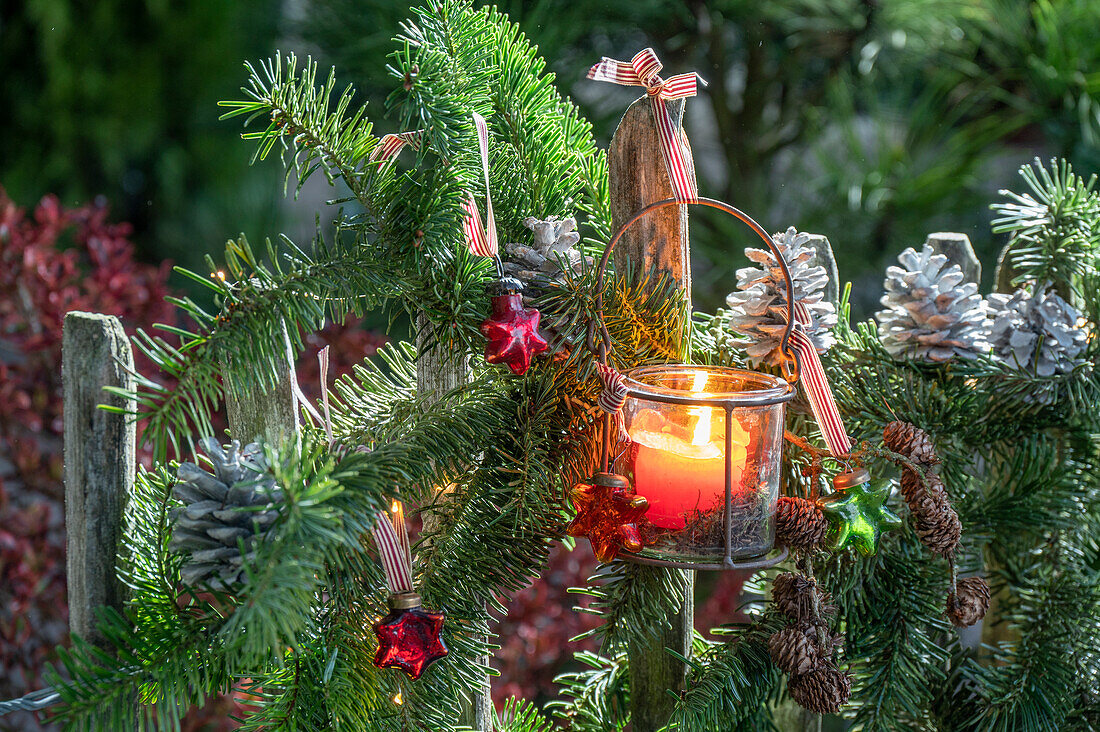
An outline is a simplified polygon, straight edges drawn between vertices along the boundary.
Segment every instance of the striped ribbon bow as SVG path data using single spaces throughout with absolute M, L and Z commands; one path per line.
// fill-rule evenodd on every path
M 627 63 L 605 57 L 588 71 L 588 78 L 623 85 L 643 86 L 652 102 L 662 154 L 667 167 L 675 196 L 681 200 L 694 201 L 698 199 L 698 191 L 696 179 L 686 162 L 677 129 L 667 108 L 666 101 L 697 95 L 697 82 L 707 83 L 693 72 L 676 75 L 664 80 L 658 75 L 663 66 L 652 48 L 646 48 L 638 53 Z
M 463 207 L 466 212 L 463 222 L 463 229 L 470 250 L 474 255 L 496 257 L 498 253 L 497 233 L 489 186 L 488 145 L 488 132 L 486 120 L 475 112 L 473 117 L 478 136 L 479 150 L 486 191 L 486 218 L 488 226 L 484 227 L 472 193 L 466 200 Z
M 806 330 L 813 322 L 809 308 L 797 301 L 794 306 L 794 317 L 795 323 L 790 336 L 790 343 L 799 356 L 801 380 L 813 412 L 830 452 L 834 455 L 846 454 L 851 451 L 851 443 L 840 416 L 835 399 L 827 381 L 822 364 L 815 347 Z
M 400 534 L 390 519 L 381 515 L 374 526 L 373 533 L 379 552 L 390 593 L 414 592 L 411 555 L 404 526 L 404 515 L 399 502 L 394 501 L 393 520 L 402 522 Z
M 389 134 L 383 136 L 370 155 L 370 161 L 383 164 L 390 161 L 407 145 L 414 150 L 419 150 L 423 139 L 423 130 L 414 130 L 409 132 Z

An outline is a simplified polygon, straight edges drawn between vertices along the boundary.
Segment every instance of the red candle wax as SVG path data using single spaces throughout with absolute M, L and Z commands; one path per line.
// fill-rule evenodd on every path
M 723 509 L 725 499 L 725 477 L 724 414 L 711 415 L 711 408 L 694 408 L 698 421 L 690 436 L 651 410 L 635 419 L 630 432 L 635 445 L 633 470 L 636 493 L 648 499 L 649 507 L 645 516 L 654 526 L 674 530 L 684 529 L 690 514 Z M 735 502 L 745 493 L 740 483 L 747 456 L 748 435 L 735 419 L 733 426 L 731 473 L 732 498 Z

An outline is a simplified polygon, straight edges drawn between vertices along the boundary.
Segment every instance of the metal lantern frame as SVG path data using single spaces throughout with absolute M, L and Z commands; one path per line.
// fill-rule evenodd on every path
M 789 551 L 783 546 L 756 557 L 738 558 L 733 556 L 733 536 L 732 435 L 734 410 L 743 407 L 764 407 L 787 402 L 792 399 L 799 376 L 798 354 L 789 342 L 794 323 L 793 279 L 781 252 L 765 229 L 744 212 L 724 202 L 707 198 L 688 200 L 669 198 L 646 205 L 621 226 L 605 248 L 598 270 L 595 302 L 598 319 L 589 325 L 588 344 L 606 367 L 612 342 L 603 315 L 603 293 L 608 262 L 616 245 L 631 226 L 651 212 L 675 205 L 701 205 L 724 211 L 746 224 L 762 240 L 778 262 L 788 294 L 787 324 L 781 337 L 780 350 L 784 357 L 781 367 L 787 388 L 729 393 L 711 396 L 693 396 L 685 394 L 657 394 L 626 384 L 626 395 L 638 400 L 683 406 L 707 407 L 721 409 L 725 412 L 724 539 L 724 555 L 721 562 L 681 561 L 652 557 L 624 551 L 619 556 L 639 564 L 700 570 L 759 569 L 776 565 L 787 557 Z M 612 414 L 605 414 L 602 427 L 601 471 L 608 474 L 610 465 Z M 677 366 L 696 368 L 689 364 L 668 364 L 661 366 L 640 367 L 645 369 Z M 729 369 L 755 375 L 763 372 Z

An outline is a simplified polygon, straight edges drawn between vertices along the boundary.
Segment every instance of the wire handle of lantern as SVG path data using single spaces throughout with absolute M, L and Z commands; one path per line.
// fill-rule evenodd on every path
M 596 285 L 596 311 L 598 316 L 599 344 L 595 343 L 595 330 L 597 326 L 595 321 L 589 323 L 588 348 L 598 354 L 602 363 L 607 366 L 607 359 L 611 346 L 611 338 L 606 326 L 603 309 L 603 297 L 607 268 L 611 253 L 621 238 L 632 225 L 653 211 L 675 205 L 699 204 L 724 211 L 746 224 L 758 235 L 775 258 L 783 275 L 787 296 L 787 314 L 786 325 L 781 338 L 780 351 L 784 358 L 781 368 L 784 378 L 791 384 L 798 382 L 800 371 L 800 362 L 796 351 L 790 343 L 790 337 L 795 325 L 793 280 L 788 265 L 772 238 L 762 226 L 744 212 L 722 201 L 703 197 L 693 200 L 686 200 L 673 197 L 648 204 L 636 212 L 623 224 L 609 241 L 599 264 Z

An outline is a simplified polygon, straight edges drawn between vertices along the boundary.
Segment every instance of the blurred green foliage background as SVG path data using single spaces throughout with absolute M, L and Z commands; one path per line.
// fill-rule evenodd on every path
M 1015 169 L 1035 156 L 1065 156 L 1085 175 L 1100 166 L 1100 0 L 710 0 L 507 0 L 499 3 L 539 46 L 565 89 L 594 123 L 604 144 L 636 91 L 584 80 L 585 70 L 603 54 L 622 59 L 651 44 L 671 74 L 696 69 L 710 84 L 688 107 L 687 121 L 704 193 L 741 206 L 776 231 L 791 225 L 828 235 L 837 252 L 842 279 L 853 280 L 856 312 L 865 315 L 876 306 L 884 265 L 906 246 L 919 246 L 931 231 L 954 230 L 969 234 L 984 262 L 988 285 L 999 244 L 990 233 L 988 205 L 1000 187 L 1016 185 Z M 381 132 L 394 127 L 384 116 L 384 98 L 397 82 L 385 68 L 406 5 L 384 0 L 193 0 L 181 4 L 161 0 L 30 0 L 0 9 L 0 182 L 17 202 L 30 203 L 53 190 L 69 205 L 104 194 L 118 218 L 132 220 L 143 256 L 201 268 L 201 254 L 218 251 L 224 239 L 243 231 L 255 240 L 284 230 L 298 240 L 311 235 L 316 209 L 334 193 L 311 183 L 298 203 L 284 202 L 278 162 L 249 167 L 250 146 L 239 141 L 235 123 L 218 123 L 217 100 L 238 97 L 244 59 L 263 58 L 277 48 L 307 53 L 337 66 L 339 80 L 357 85 Z M 700 213 L 692 220 L 696 307 L 711 309 L 723 302 L 749 241 L 732 223 Z

